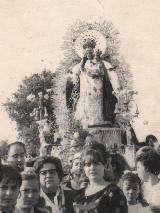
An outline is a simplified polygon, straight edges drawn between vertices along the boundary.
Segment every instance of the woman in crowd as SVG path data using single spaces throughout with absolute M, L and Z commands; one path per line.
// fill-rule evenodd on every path
M 159 152 L 155 149 L 157 148 L 153 147 L 146 146 L 142 148 L 136 153 L 137 165 L 137 171 L 139 174 L 141 178 L 144 183 L 143 186 L 144 194 L 151 207 L 152 212 L 156 213 L 160 212 L 160 197 L 159 199 L 160 191 L 160 182 L 159 178 L 160 174 L 160 166 L 159 161 L 160 163 L 160 157 Z
M 137 167 L 137 172 L 140 178 L 143 183 L 143 187 L 144 193 L 145 198 L 149 204 L 152 204 L 153 200 L 152 198 L 153 193 L 159 184 L 159 179 L 158 175 L 160 174 L 160 155 L 152 148 L 143 147 L 136 153 Z M 160 190 L 159 191 L 160 193 Z
M 147 203 L 143 198 L 141 186 L 141 181 L 137 174 L 134 173 L 130 171 L 126 171 L 124 175 L 122 177 L 122 187 L 124 194 L 126 197 L 128 205 L 128 212 L 131 213 L 149 213 L 151 212 L 150 208 Z
M 58 158 L 49 156 L 42 156 L 44 157 L 40 157 L 35 161 L 34 166 L 35 170 L 39 177 L 40 183 L 40 193 L 41 197 L 45 200 L 46 206 L 51 208 L 52 209 L 52 213 L 72 213 L 73 211 L 73 204 L 72 206 L 73 200 L 73 194 L 72 190 L 67 187 L 64 188 L 62 184 L 63 172 L 61 161 Z
M 80 182 L 82 173 L 81 158 L 81 153 L 79 153 L 81 152 L 77 153 L 73 156 L 71 166 L 70 172 L 69 181 L 66 182 L 65 185 L 73 190 L 79 190 L 80 188 Z
M 88 183 L 86 187 L 80 191 L 78 195 L 75 199 L 73 205 L 75 213 L 76 212 L 87 213 L 91 212 L 104 213 L 126 213 L 128 212 L 127 203 L 125 196 L 124 196 L 122 191 L 114 184 L 112 184 L 105 179 L 105 168 L 107 161 L 107 153 L 105 148 L 102 144 L 94 143 L 94 144 L 87 147 L 85 147 L 85 149 L 82 154 L 82 159 L 83 169 L 88 179 Z

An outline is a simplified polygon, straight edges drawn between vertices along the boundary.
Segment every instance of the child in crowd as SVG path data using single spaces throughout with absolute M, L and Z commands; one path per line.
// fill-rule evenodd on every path
M 141 187 L 141 181 L 137 174 L 134 173 L 130 171 L 126 171 L 124 175 L 122 177 L 122 186 L 123 192 L 126 197 L 128 205 L 128 212 L 131 213 L 147 213 L 151 212 L 150 208 L 147 203 L 143 198 Z

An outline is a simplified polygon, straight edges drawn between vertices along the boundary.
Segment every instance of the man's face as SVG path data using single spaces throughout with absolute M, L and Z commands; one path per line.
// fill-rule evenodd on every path
M 0 207 L 7 208 L 9 209 L 13 207 L 14 206 L 15 206 L 18 196 L 19 192 L 19 188 L 15 182 L 10 181 L 3 179 L 2 180 L 0 183 Z
M 14 144 L 16 145 L 12 145 L 9 150 L 8 153 L 7 160 L 8 164 L 9 164 L 14 167 L 18 169 L 19 171 L 23 171 L 24 170 L 25 158 L 25 152 L 24 148 L 20 145 Z
M 20 207 L 25 209 L 26 208 L 31 208 L 35 206 L 38 202 L 39 198 L 39 184 L 38 180 L 34 179 L 32 180 L 23 180 L 22 183 L 20 190 L 20 196 L 18 200 L 18 203 Z
M 44 164 L 40 171 L 40 184 L 43 190 L 47 193 L 52 192 L 52 193 L 56 193 L 57 190 L 60 182 L 60 180 L 57 173 L 56 166 L 52 163 L 47 163 L 45 164 Z

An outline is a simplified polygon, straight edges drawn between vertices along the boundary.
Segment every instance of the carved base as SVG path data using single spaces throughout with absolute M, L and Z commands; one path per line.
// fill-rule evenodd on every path
M 103 127 L 107 128 L 108 127 L 112 127 L 112 123 L 110 121 L 106 121 L 104 122 L 103 120 L 103 122 L 92 125 L 88 125 L 88 128 L 93 128 L 102 127 L 103 129 Z
M 105 145 L 108 150 L 115 151 L 123 155 L 124 157 L 127 161 L 130 167 L 133 168 L 136 166 L 135 163 L 135 147 L 130 145 L 128 145 L 126 146 L 122 144 L 122 138 L 124 134 L 123 130 L 119 128 L 115 128 L 99 127 L 91 127 L 93 128 L 89 128 L 89 131 L 91 135 L 92 135 L 94 140 Z
M 89 133 L 92 135 L 93 135 L 93 139 L 98 142 L 101 143 L 102 143 L 108 148 L 117 148 L 115 147 L 119 148 L 122 144 L 122 130 L 119 128 L 114 128 L 100 127 L 96 126 L 98 127 L 91 127 L 87 129 L 89 129 Z

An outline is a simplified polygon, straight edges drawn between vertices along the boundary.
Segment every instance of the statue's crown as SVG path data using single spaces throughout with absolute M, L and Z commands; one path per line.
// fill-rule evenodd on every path
M 83 49 L 90 48 L 95 48 L 96 44 L 95 40 L 94 39 L 90 39 L 90 38 L 86 40 L 83 45 Z

